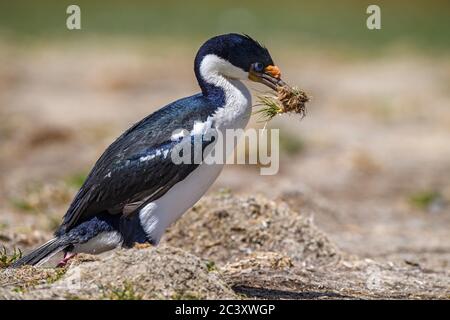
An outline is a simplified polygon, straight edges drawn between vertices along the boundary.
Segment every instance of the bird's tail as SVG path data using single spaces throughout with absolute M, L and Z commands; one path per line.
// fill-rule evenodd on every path
M 18 260 L 11 265 L 12 268 L 15 268 L 26 265 L 39 265 L 44 263 L 54 255 L 63 250 L 67 247 L 67 243 L 61 238 L 57 237 L 50 240 L 34 250 L 30 253 L 23 257 Z

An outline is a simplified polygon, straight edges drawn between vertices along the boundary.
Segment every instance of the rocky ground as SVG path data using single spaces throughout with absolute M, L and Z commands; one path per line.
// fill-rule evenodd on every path
M 66 269 L 0 269 L 0 296 L 7 298 L 96 298 L 117 299 L 155 298 L 296 298 L 304 299 L 337 298 L 422 298 L 450 299 L 450 276 L 450 108 L 450 61 L 447 56 L 426 56 L 398 50 L 376 57 L 341 55 L 328 52 L 273 48 L 286 81 L 300 85 L 313 96 L 307 117 L 301 121 L 294 117 L 282 117 L 268 124 L 281 130 L 280 172 L 274 176 L 261 176 L 257 166 L 228 166 L 207 196 L 169 230 L 159 248 L 138 248 L 128 251 L 117 251 L 96 257 L 80 257 Z M 58 44 L 27 48 L 0 42 L 0 188 L 0 242 L 10 257 L 16 247 L 26 251 L 50 238 L 68 205 L 93 163 L 108 144 L 130 124 L 170 101 L 197 91 L 191 68 L 194 48 L 177 49 L 94 43 L 72 48 Z M 107 273 L 98 278 L 99 263 Z M 0 264 L 7 264 L 6 255 L 1 254 Z M 253 120 L 251 126 L 260 128 L 264 125 Z M 262 89 L 252 84 L 251 89 Z
M 261 197 L 237 197 L 230 194 L 222 194 L 204 199 L 189 212 L 170 231 L 163 245 L 157 248 L 141 246 L 128 250 L 118 250 L 97 256 L 81 255 L 66 267 L 61 269 L 25 267 L 18 269 L 0 269 L 0 296 L 7 299 L 238 299 L 252 298 L 271 299 L 302 299 L 419 298 L 450 299 L 450 277 L 448 273 L 425 269 L 419 265 L 404 261 L 400 263 L 375 261 L 371 259 L 363 259 L 341 251 L 313 224 L 311 217 L 289 208 L 286 204 L 273 202 Z

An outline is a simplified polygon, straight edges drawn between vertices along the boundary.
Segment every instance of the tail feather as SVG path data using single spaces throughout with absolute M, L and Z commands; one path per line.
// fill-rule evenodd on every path
M 53 238 L 39 247 L 32 251 L 32 252 L 21 258 L 12 264 L 11 267 L 14 268 L 20 267 L 26 265 L 38 265 L 44 263 L 50 258 L 57 253 L 65 249 L 68 245 L 60 238 Z

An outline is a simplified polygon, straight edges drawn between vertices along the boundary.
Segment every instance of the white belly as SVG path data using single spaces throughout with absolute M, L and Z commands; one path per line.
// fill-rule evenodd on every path
M 206 165 L 208 164 L 201 164 L 183 180 L 175 185 L 166 193 L 160 198 L 150 203 L 140 211 L 139 216 L 143 228 L 155 243 L 159 242 L 165 230 L 174 222 L 180 218 L 182 214 L 190 208 L 203 196 L 219 175 L 223 167 L 223 164 Z

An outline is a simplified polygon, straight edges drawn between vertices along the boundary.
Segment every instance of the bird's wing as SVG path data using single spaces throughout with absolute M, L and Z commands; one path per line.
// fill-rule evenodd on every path
M 181 143 L 188 143 L 190 147 L 195 137 L 183 138 L 183 142 L 170 140 L 174 131 L 182 129 L 191 131 L 196 122 L 203 122 L 216 110 L 208 101 L 200 95 L 179 100 L 159 110 L 136 124 L 129 129 L 112 144 L 106 150 L 96 163 L 74 199 L 63 219 L 62 223 L 56 234 L 59 235 L 64 233 L 81 222 L 100 212 L 108 212 L 112 214 L 128 214 L 134 212 L 144 204 L 159 198 L 179 181 L 183 179 L 197 167 L 199 163 L 185 164 L 176 164 L 172 161 L 171 154 L 175 148 L 179 148 Z M 211 141 L 202 141 L 203 150 Z

